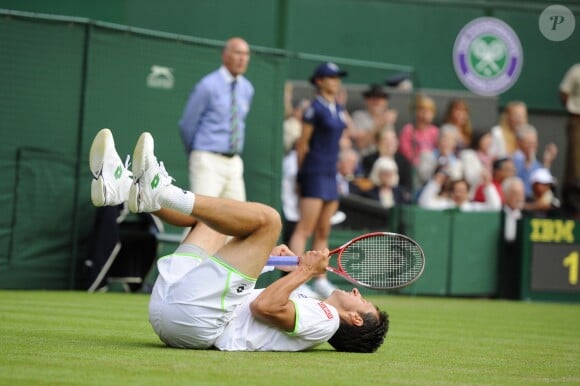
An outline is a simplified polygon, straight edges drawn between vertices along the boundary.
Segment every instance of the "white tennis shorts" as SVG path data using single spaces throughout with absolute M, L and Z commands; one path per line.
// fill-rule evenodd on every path
M 256 280 L 241 273 L 217 257 L 208 256 L 206 252 L 195 245 L 183 244 L 171 255 L 161 258 L 158 262 L 159 275 L 153 289 L 149 306 L 149 320 L 154 330 L 163 342 L 169 346 L 181 348 L 210 348 L 232 317 L 234 309 L 254 290 Z

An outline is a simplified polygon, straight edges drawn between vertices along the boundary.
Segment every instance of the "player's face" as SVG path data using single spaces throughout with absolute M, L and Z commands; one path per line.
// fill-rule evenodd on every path
M 330 298 L 334 298 L 341 307 L 346 311 L 354 311 L 360 314 L 372 313 L 378 317 L 378 312 L 375 306 L 370 302 L 364 298 L 356 288 L 352 288 L 354 289 L 351 291 L 336 290 L 331 294 Z

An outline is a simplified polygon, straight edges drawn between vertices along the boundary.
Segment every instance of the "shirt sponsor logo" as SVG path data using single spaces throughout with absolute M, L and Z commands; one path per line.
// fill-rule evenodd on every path
M 498 19 L 489 17 L 481 17 L 470 22 L 462 28 L 455 41 L 453 52 L 453 61 L 456 74 L 465 87 L 476 94 L 486 96 L 497 96 L 512 87 L 519 77 L 523 62 L 523 54 L 519 38 L 510 26 Z
M 324 302 L 318 302 L 319 305 L 326 315 L 328 319 L 333 319 L 334 317 L 334 316 L 328 307 Z

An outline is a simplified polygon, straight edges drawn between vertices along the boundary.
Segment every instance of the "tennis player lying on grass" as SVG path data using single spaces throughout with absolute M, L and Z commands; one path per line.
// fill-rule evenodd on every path
M 148 132 L 141 135 L 134 150 L 131 174 L 123 164 L 116 151 L 112 134 L 109 129 L 103 129 L 95 136 L 90 151 L 90 167 L 94 177 L 91 188 L 91 198 L 95 206 L 117 205 L 126 201 L 131 212 L 150 212 L 171 224 L 193 228 L 174 253 L 158 260 L 159 275 L 155 283 L 149 305 L 149 320 L 154 330 L 163 342 L 171 347 L 199 349 L 213 348 L 235 351 L 302 351 L 327 341 L 337 350 L 353 352 L 375 352 L 383 342 L 388 328 L 388 316 L 362 297 L 356 288 L 349 292 L 336 290 L 324 301 L 315 300 L 293 291 L 315 276 L 324 273 L 329 261 L 329 250 L 309 251 L 302 257 L 296 269 L 264 289 L 255 289 L 255 284 L 270 255 L 294 255 L 285 245 L 275 246 L 281 229 L 280 215 L 272 208 L 258 203 L 236 201 L 197 195 L 172 185 L 172 179 L 154 154 L 154 140 Z M 226 244 L 227 236 L 232 236 Z

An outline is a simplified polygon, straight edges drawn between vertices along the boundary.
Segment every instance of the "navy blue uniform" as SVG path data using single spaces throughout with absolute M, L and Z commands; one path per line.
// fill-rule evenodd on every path
M 318 96 L 304 113 L 303 122 L 313 125 L 313 132 L 309 144 L 309 148 L 298 175 L 302 197 L 320 198 L 326 201 L 338 200 L 338 191 L 336 178 L 340 139 L 346 126 L 344 107 L 338 104 L 332 105 L 322 97 Z

